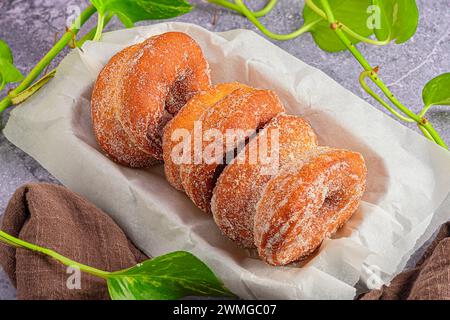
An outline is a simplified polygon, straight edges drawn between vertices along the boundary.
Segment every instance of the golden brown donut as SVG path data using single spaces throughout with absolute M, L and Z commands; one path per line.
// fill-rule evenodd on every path
M 235 149 L 243 146 L 249 135 L 253 132 L 262 127 L 278 114 L 285 110 L 276 94 L 268 90 L 260 90 L 247 87 L 243 87 L 234 91 L 218 102 L 209 108 L 205 110 L 199 120 L 202 126 L 201 130 L 203 134 L 210 132 L 214 129 L 226 137 L 219 143 L 223 151 L 219 156 L 218 160 L 211 163 L 204 161 L 200 163 L 180 164 L 180 175 L 183 187 L 186 193 L 194 203 L 198 207 L 207 213 L 211 213 L 210 202 L 215 183 L 220 173 L 224 166 L 222 160 L 231 156 L 230 163 Z M 241 136 L 234 136 L 235 144 L 233 145 L 226 143 L 229 130 L 239 130 L 246 133 Z M 201 150 L 196 151 L 202 156 L 208 153 L 208 146 L 212 141 L 203 144 Z
M 146 167 L 162 159 L 161 136 L 161 129 L 194 94 L 210 87 L 209 67 L 198 44 L 186 34 L 178 32 L 170 32 L 152 37 L 142 43 L 125 49 L 114 56 L 103 69 L 98 77 L 94 87 L 92 98 L 92 117 L 95 135 L 99 144 L 109 157 L 118 163 L 132 167 Z
M 259 132 L 257 137 L 250 141 L 245 148 L 224 170 L 217 181 L 211 202 L 211 208 L 216 223 L 223 233 L 243 247 L 254 247 L 253 226 L 253 219 L 256 212 L 256 205 L 266 184 L 284 163 L 292 161 L 303 153 L 317 146 L 317 139 L 315 133 L 307 122 L 299 117 L 283 113 L 272 119 L 264 129 Z
M 98 142 L 101 147 L 111 159 L 123 165 L 127 165 L 133 167 L 144 167 L 149 166 L 155 163 L 155 159 L 145 152 L 135 147 L 119 121 L 116 121 L 115 114 L 119 91 L 117 90 L 111 90 L 111 88 L 119 88 L 122 80 L 116 74 L 121 74 L 125 64 L 135 52 L 139 50 L 140 45 L 134 45 L 123 50 L 114 56 L 112 58 L 101 72 L 98 79 L 95 84 L 92 97 L 91 108 L 94 132 Z
M 235 82 L 221 84 L 214 86 L 207 90 L 197 94 L 182 107 L 176 116 L 171 119 L 163 129 L 163 147 L 164 167 L 167 180 L 172 186 L 181 191 L 184 191 L 180 176 L 179 167 L 179 162 L 182 161 L 183 154 L 179 147 L 181 142 L 182 136 L 178 136 L 179 129 L 185 129 L 191 132 L 194 128 L 194 122 L 200 118 L 204 111 L 222 99 L 235 90 L 241 87 L 246 87 L 242 84 Z M 190 155 L 188 159 L 193 159 Z
M 305 257 L 318 248 L 324 239 L 332 234 L 350 218 L 357 208 L 365 188 L 366 168 L 364 160 L 359 153 L 349 151 L 326 148 L 318 148 L 296 164 L 286 166 L 285 170 L 270 180 L 266 187 L 258 204 L 254 220 L 254 236 L 259 255 L 266 262 L 273 265 L 285 265 Z

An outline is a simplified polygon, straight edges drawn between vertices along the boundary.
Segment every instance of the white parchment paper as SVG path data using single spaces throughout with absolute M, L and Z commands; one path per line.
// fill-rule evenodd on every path
M 408 258 L 437 228 L 450 217 L 450 154 L 377 110 L 338 84 L 320 71 L 295 58 L 251 31 L 238 30 L 221 33 L 213 33 L 194 25 L 178 23 L 166 23 L 156 25 L 112 32 L 105 35 L 101 43 L 87 42 L 81 50 L 74 50 L 62 62 L 54 79 L 31 99 L 13 110 L 3 134 L 13 143 L 31 155 L 66 186 L 85 197 L 110 214 L 140 248 L 149 255 L 158 255 L 177 250 L 188 250 L 204 260 L 220 277 L 231 290 L 243 298 L 290 299 L 352 299 L 356 293 L 355 284 L 359 281 L 373 288 L 387 282 L 404 267 Z M 170 187 L 164 178 L 162 165 L 148 170 L 134 170 L 117 165 L 106 158 L 99 149 L 92 132 L 90 113 L 90 97 L 93 84 L 100 70 L 115 53 L 129 45 L 142 41 L 148 37 L 172 30 L 186 32 L 199 42 L 211 66 L 213 82 L 239 81 L 256 87 L 272 89 L 279 94 L 289 113 L 301 115 L 309 121 L 318 134 L 322 144 L 359 151 L 364 155 L 368 165 L 368 186 L 361 208 L 336 236 L 324 242 L 318 254 L 303 266 L 271 267 L 257 259 L 253 253 L 238 248 L 221 234 L 210 217 L 194 207 L 185 195 Z

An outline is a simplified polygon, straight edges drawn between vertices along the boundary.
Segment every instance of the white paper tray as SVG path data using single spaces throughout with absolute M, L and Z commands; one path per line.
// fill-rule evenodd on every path
M 220 277 L 231 290 L 243 298 L 288 299 L 352 299 L 356 292 L 354 285 L 360 280 L 370 286 L 377 286 L 388 281 L 403 268 L 408 258 L 450 215 L 450 154 L 377 110 L 342 87 L 323 73 L 295 58 L 251 31 L 237 30 L 221 33 L 213 33 L 194 25 L 179 23 L 166 23 L 156 25 L 107 33 L 101 43 L 87 42 L 82 51 L 74 50 L 63 60 L 54 79 L 37 94 L 12 112 L 4 133 L 10 141 L 31 155 L 66 186 L 85 197 L 110 214 L 140 248 L 149 255 L 158 255 L 177 250 L 188 250 L 203 259 Z M 119 166 L 107 159 L 99 149 L 92 132 L 89 101 L 93 83 L 102 67 L 112 55 L 127 46 L 141 41 L 150 36 L 172 30 L 186 32 L 199 42 L 211 66 L 213 83 L 239 81 L 257 87 L 272 89 L 279 94 L 289 113 L 304 116 L 318 133 L 322 144 L 359 151 L 364 155 L 368 165 L 368 188 L 360 209 L 351 220 L 333 239 L 324 241 L 319 253 L 303 267 L 271 267 L 255 258 L 255 254 L 238 248 L 221 234 L 210 217 L 194 207 L 185 195 L 170 187 L 166 181 L 161 166 L 146 170 L 134 170 Z

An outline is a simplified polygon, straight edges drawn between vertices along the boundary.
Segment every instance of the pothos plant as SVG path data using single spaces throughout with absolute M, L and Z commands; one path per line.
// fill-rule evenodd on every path
M 0 39 L 0 91 L 4 88 L 6 84 L 20 82 L 18 86 L 9 92 L 4 99 L 0 101 L 0 113 L 10 106 L 21 103 L 38 90 L 54 76 L 56 70 L 50 71 L 37 81 L 35 81 L 45 70 L 53 60 L 64 48 L 68 46 L 73 48 L 80 47 L 88 40 L 100 40 L 103 29 L 115 15 L 127 27 L 132 27 L 137 22 L 145 20 L 155 20 L 172 18 L 190 12 L 193 8 L 191 4 L 185 0 L 90 0 L 91 4 L 75 20 L 62 36 L 55 44 L 31 71 L 25 78 L 13 64 L 13 56 L 10 49 L 6 43 Z M 97 26 L 85 34 L 82 38 L 78 39 L 76 37 L 83 25 L 93 17 L 97 12 Z
M 16 248 L 26 249 L 52 258 L 69 267 L 75 267 L 84 272 L 106 280 L 110 297 L 114 300 L 168 300 L 178 299 L 187 296 L 208 296 L 235 297 L 205 264 L 193 255 L 187 252 L 181 251 L 171 253 L 148 260 L 131 268 L 114 272 L 109 272 L 91 267 L 72 260 L 52 250 L 22 240 L 12 236 L 0 230 L 0 242 Z
M 101 270 L 79 263 L 61 255 L 54 251 L 16 238 L 0 230 L 0 242 L 18 248 L 25 249 L 48 256 L 67 266 L 77 267 L 84 272 L 106 280 L 111 298 L 132 300 L 177 299 L 186 296 L 234 296 L 205 264 L 193 255 L 187 252 L 181 251 L 170 253 L 141 263 L 129 269 L 113 272 Z M 186 0 L 91 0 L 92 5 L 86 8 L 67 30 L 54 46 L 31 71 L 25 78 L 13 64 L 13 55 L 9 47 L 4 41 L 0 40 L 0 91 L 5 88 L 5 84 L 20 82 L 18 86 L 9 92 L 4 99 L 0 101 L 0 113 L 10 106 L 18 104 L 33 94 L 54 76 L 55 70 L 46 74 L 36 81 L 59 52 L 67 46 L 74 47 L 81 47 L 86 40 L 100 40 L 103 29 L 113 16 L 117 16 L 126 27 L 132 27 L 137 21 L 172 18 L 184 14 L 192 10 L 192 6 Z M 97 11 L 98 18 L 97 26 L 80 39 L 75 38 L 80 29 Z
M 372 67 L 355 45 L 361 41 L 372 45 L 382 46 L 394 41 L 398 44 L 408 41 L 416 32 L 419 14 L 415 0 L 305 0 L 303 12 L 304 23 L 298 30 L 284 34 L 273 33 L 257 19 L 271 12 L 278 0 L 268 0 L 264 8 L 258 11 L 251 11 L 242 0 L 207 0 L 209 2 L 232 10 L 247 17 L 264 35 L 276 40 L 290 40 L 308 32 L 312 34 L 315 42 L 322 49 L 328 52 L 347 50 L 353 55 L 363 68 L 359 78 L 362 88 L 399 120 L 416 123 L 418 127 L 427 138 L 446 149 L 446 145 L 427 118 L 426 114 L 432 105 L 450 105 L 450 73 L 443 74 L 431 80 L 422 91 L 424 106 L 420 113 L 415 113 L 399 101 L 379 76 L 379 67 Z M 132 27 L 136 21 L 171 18 L 192 11 L 192 6 L 185 0 L 91 0 L 92 5 L 82 12 L 72 25 L 53 47 L 25 78 L 14 65 L 12 53 L 6 43 L 0 39 L 0 93 L 7 83 L 21 82 L 16 88 L 10 91 L 0 103 L 0 113 L 10 106 L 21 103 L 38 90 L 54 76 L 56 70 L 52 70 L 37 81 L 35 81 L 65 46 L 80 47 L 86 40 L 100 40 L 104 26 L 116 15 L 126 27 Z M 97 26 L 77 41 L 76 36 L 80 29 L 97 11 L 98 18 Z M 384 96 L 379 95 L 366 83 L 367 78 L 379 88 Z
M 324 51 L 333 52 L 348 50 L 359 63 L 363 69 L 359 77 L 359 81 L 363 89 L 397 118 L 402 121 L 415 123 L 426 137 L 444 148 L 449 149 L 426 117 L 427 112 L 433 105 L 450 105 L 450 73 L 445 73 L 431 80 L 422 91 L 424 107 L 418 114 L 413 112 L 409 108 L 399 101 L 379 76 L 379 67 L 373 67 L 364 57 L 355 45 L 361 42 L 378 46 L 384 46 L 394 41 L 398 44 L 406 42 L 415 34 L 418 24 L 419 12 L 415 0 L 305 0 L 303 11 L 304 24 L 298 29 L 290 33 L 283 34 L 273 33 L 257 19 L 271 12 L 278 0 L 268 0 L 264 8 L 258 11 L 251 11 L 242 0 L 229 1 L 225 0 L 206 0 L 209 2 L 234 11 L 244 16 L 249 20 L 266 36 L 275 40 L 290 40 L 309 32 L 318 46 Z M 368 84 L 367 79 L 380 89 L 384 97 L 377 94 Z

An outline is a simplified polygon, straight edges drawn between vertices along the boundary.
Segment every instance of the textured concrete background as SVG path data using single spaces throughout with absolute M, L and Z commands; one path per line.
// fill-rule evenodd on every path
M 420 15 L 420 21 L 417 33 L 408 43 L 401 45 L 392 44 L 386 47 L 358 46 L 363 54 L 372 64 L 381 66 L 381 76 L 400 100 L 417 112 L 421 109 L 421 90 L 426 83 L 435 76 L 450 71 L 450 0 L 418 0 Z M 84 0 L 0 0 L 0 37 L 10 44 L 14 53 L 16 64 L 25 75 L 51 47 L 57 34 L 62 33 L 72 5 L 84 8 L 88 2 Z M 309 34 L 287 42 L 275 42 L 280 47 L 309 64 L 322 70 L 352 92 L 364 98 L 378 108 L 383 109 L 361 89 L 358 83 L 358 78 L 361 68 L 348 52 L 331 54 L 323 52 L 314 43 Z M 58 182 L 34 160 L 8 142 L 0 132 L 0 214 L 4 211 L 8 200 L 18 186 L 31 181 Z M 225 10 L 219 9 L 200 0 L 193 0 L 197 8 L 192 12 L 175 20 L 198 24 L 212 31 L 221 31 L 238 28 L 256 29 L 244 18 Z M 296 0 L 281 0 L 274 10 L 261 21 L 273 31 L 281 33 L 298 28 L 302 23 L 301 10 L 304 1 Z M 429 112 L 429 118 L 446 141 L 450 145 L 450 109 L 436 108 Z M 0 299 L 14 298 L 15 292 L 0 270 Z M 111 30 L 121 28 L 120 22 L 114 20 L 107 29 Z M 263 1 L 249 0 L 249 4 L 255 8 Z M 3 118 L 3 124 L 7 119 L 7 113 Z M 63 54 L 55 62 L 60 62 Z

